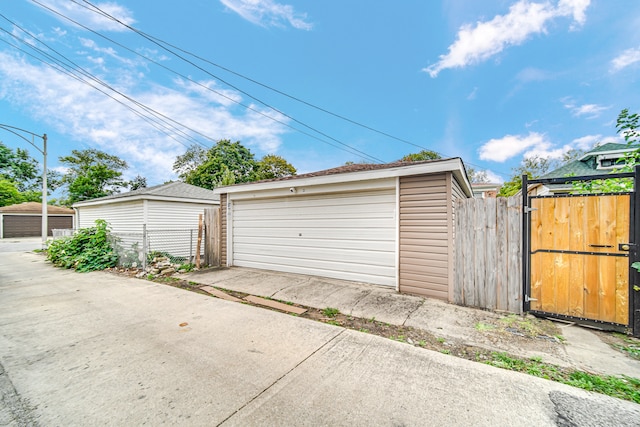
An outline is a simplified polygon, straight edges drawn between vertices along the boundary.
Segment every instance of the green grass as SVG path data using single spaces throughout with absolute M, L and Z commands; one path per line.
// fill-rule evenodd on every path
M 496 329 L 494 325 L 486 324 L 482 322 L 478 322 L 480 323 L 475 324 L 475 329 L 479 331 L 488 331 Z
M 623 340 L 625 344 L 612 344 L 615 348 L 625 353 L 631 357 L 635 359 L 640 360 L 640 340 L 628 336 L 623 334 L 618 333 L 614 333 L 615 336 Z
M 528 359 L 513 358 L 505 353 L 501 353 L 493 352 L 485 363 L 501 368 L 516 371 L 562 383 L 587 390 L 635 402 L 640 404 L 640 379 L 633 378 L 625 376 L 614 376 L 596 375 L 580 371 L 567 369 L 563 369 L 553 365 L 543 363 L 540 357 Z
M 323 315 L 330 318 L 335 318 L 339 313 L 340 315 L 340 311 L 336 308 L 327 307 L 322 310 Z

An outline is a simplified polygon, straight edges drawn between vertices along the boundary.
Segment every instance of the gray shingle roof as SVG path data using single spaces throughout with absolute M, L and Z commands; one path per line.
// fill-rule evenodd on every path
M 74 206 L 89 202 L 104 201 L 136 197 L 136 198 L 155 197 L 166 197 L 180 199 L 193 199 L 207 201 L 219 200 L 219 196 L 210 190 L 184 183 L 184 182 L 178 181 L 151 187 L 142 188 L 125 193 L 121 193 L 76 203 Z

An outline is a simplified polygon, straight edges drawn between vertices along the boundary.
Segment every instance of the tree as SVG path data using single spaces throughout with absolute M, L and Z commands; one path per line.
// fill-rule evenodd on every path
M 12 181 L 5 179 L 0 179 L 0 206 L 7 206 L 24 202 L 24 198 L 15 185 Z
M 276 155 L 270 154 L 265 156 L 258 162 L 256 175 L 259 180 L 266 179 L 273 179 L 297 174 L 296 168 L 289 163 L 283 158 Z
M 526 174 L 529 179 L 533 179 L 538 178 L 543 175 L 559 166 L 559 162 L 554 159 L 537 156 L 533 156 L 524 158 L 520 166 L 512 169 L 514 173 L 511 179 L 503 184 L 498 193 L 498 196 L 507 197 L 514 195 L 522 188 L 522 175 Z
M 232 143 L 230 140 L 220 140 L 211 149 L 207 150 L 195 145 L 189 147 L 185 153 L 177 157 L 172 169 L 177 172 L 182 180 L 190 184 L 210 189 L 223 185 L 250 182 L 262 179 L 271 179 L 296 174 L 296 169 L 283 158 L 276 155 L 267 155 L 257 162 L 252 152 L 238 141 Z
M 467 174 L 468 178 L 471 183 L 488 183 L 490 182 L 486 171 L 477 171 L 475 168 L 469 167 L 467 169 Z
M 137 175 L 133 180 L 129 182 L 129 188 L 131 191 L 147 187 L 147 182 L 146 178 L 141 176 L 142 175 Z
M 442 158 L 440 154 L 434 151 L 430 150 L 422 150 L 421 152 L 408 154 L 401 158 L 401 161 L 411 162 L 416 161 L 433 160 Z
M 58 158 L 60 162 L 69 169 L 62 179 L 63 184 L 67 186 L 68 197 L 67 204 L 72 204 L 76 202 L 111 195 L 126 187 L 128 183 L 122 179 L 122 172 L 129 167 L 124 160 L 96 149 L 87 149 L 85 150 L 73 150 L 71 155 Z

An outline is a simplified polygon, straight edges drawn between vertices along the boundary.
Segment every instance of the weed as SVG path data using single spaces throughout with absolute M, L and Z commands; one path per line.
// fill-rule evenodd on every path
M 625 344 L 613 344 L 612 343 L 613 347 L 635 359 L 640 360 L 640 340 L 633 338 L 627 336 L 627 335 L 619 333 L 614 333 L 614 337 L 615 336 L 624 341 Z
M 516 371 L 570 385 L 576 387 L 623 399 L 629 400 L 640 404 L 640 379 L 637 379 L 625 376 L 624 377 L 595 375 L 581 371 L 569 370 L 567 369 L 563 370 L 553 365 L 543 363 L 540 358 L 535 357 L 528 360 L 519 359 L 510 356 L 505 353 L 497 353 L 495 352 L 490 354 L 490 359 L 484 363 L 501 368 Z
M 422 347 L 426 347 L 426 342 L 424 340 L 420 340 L 418 343 L 418 346 Z
M 370 333 L 370 331 L 368 329 L 364 328 L 359 328 L 359 332 Z
M 490 331 L 495 329 L 496 328 L 494 325 L 486 324 L 482 322 L 477 322 L 479 323 L 475 324 L 475 329 L 482 332 L 486 331 Z
M 437 341 L 440 343 L 444 343 L 446 341 L 445 338 L 440 337 L 436 339 L 438 340 Z
M 330 320 L 326 322 L 326 323 L 336 326 L 342 326 L 341 323 L 335 320 Z
M 341 312 L 336 308 L 327 307 L 322 310 L 323 315 L 330 318 L 334 318 Z
M 447 355 L 451 353 L 450 350 L 446 349 L 444 349 L 439 351 L 443 354 L 447 354 Z
M 71 237 L 55 240 L 50 243 L 47 253 L 47 258 L 56 266 L 70 269 L 74 269 L 79 272 L 85 272 L 105 269 L 116 266 L 118 258 L 116 250 L 114 249 L 115 243 L 110 233 L 109 227 L 106 221 L 98 219 L 95 227 L 85 228 L 79 230 Z
M 183 264 L 178 267 L 178 271 L 181 272 L 186 273 L 194 271 L 195 267 L 196 268 L 195 264 L 189 263 L 185 264 Z

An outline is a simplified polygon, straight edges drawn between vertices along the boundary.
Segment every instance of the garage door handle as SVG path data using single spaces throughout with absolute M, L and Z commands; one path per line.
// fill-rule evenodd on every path
M 590 247 L 599 248 L 611 248 L 614 246 L 612 245 L 607 245 L 595 244 L 591 244 Z

